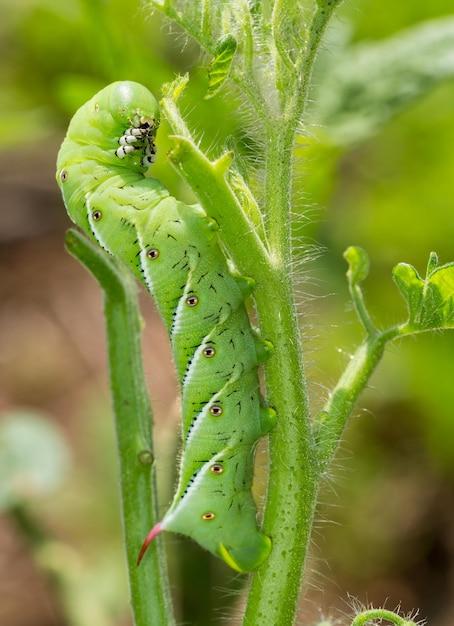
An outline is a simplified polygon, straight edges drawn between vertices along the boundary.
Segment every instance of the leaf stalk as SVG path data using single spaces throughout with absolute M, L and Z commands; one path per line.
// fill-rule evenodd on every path
M 161 541 L 157 540 L 150 550 L 146 560 L 139 571 L 136 565 L 137 555 L 142 541 L 148 531 L 157 522 L 157 496 L 153 458 L 152 427 L 152 414 L 143 369 L 140 341 L 141 333 L 141 321 L 138 309 L 135 283 L 130 273 L 115 260 L 77 231 L 72 229 L 66 235 L 66 248 L 95 278 L 104 292 L 104 307 L 108 344 L 111 390 L 114 408 L 120 471 L 120 484 L 122 515 L 131 598 L 135 626 L 173 626 L 175 622 L 172 613 L 165 555 Z

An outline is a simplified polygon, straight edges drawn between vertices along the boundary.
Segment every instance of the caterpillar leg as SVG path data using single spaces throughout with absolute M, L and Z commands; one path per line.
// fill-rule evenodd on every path
M 254 541 L 239 547 L 226 546 L 224 543 L 220 543 L 218 553 L 225 563 L 238 572 L 243 573 L 255 570 L 265 561 L 271 551 L 272 543 L 269 537 L 261 533 L 257 533 L 254 537 Z
M 260 416 L 261 432 L 263 436 L 267 434 L 274 429 L 277 419 L 277 414 L 275 410 L 270 407 L 262 407 L 260 411 Z
M 266 362 L 271 355 L 274 349 L 273 344 L 269 341 L 261 338 L 257 331 L 254 335 L 256 355 L 257 357 L 257 363 L 260 364 Z
M 131 145 L 121 145 L 116 151 L 116 156 L 121 159 L 123 159 L 126 155 L 131 153 L 135 151 L 137 149 L 135 146 Z
M 124 134 L 119 137 L 118 142 L 121 146 L 116 151 L 116 156 L 122 159 L 135 151 L 141 151 L 144 155 L 142 162 L 143 166 L 148 166 L 154 162 L 156 153 L 156 147 L 154 143 L 154 137 L 158 126 L 154 120 L 148 120 L 144 116 L 135 120 L 135 125 L 125 130 Z

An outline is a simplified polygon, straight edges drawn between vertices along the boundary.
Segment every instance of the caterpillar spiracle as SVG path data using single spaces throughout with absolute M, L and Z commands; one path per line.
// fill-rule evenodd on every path
M 217 226 L 199 205 L 187 205 L 173 198 L 161 183 L 147 174 L 155 154 L 155 137 L 159 124 L 158 104 L 152 94 L 141 84 L 125 81 L 107 86 L 81 107 L 72 119 L 58 155 L 57 178 L 68 213 L 72 220 L 104 249 L 125 262 L 153 296 L 168 331 L 181 388 L 182 404 L 182 451 L 177 489 L 172 503 L 160 523 L 151 530 L 141 549 L 139 561 L 152 539 L 163 530 L 187 535 L 239 572 L 252 571 L 265 560 L 271 548 L 271 540 L 258 530 L 255 505 L 251 491 L 255 443 L 275 425 L 275 411 L 260 405 L 258 366 L 269 350 L 269 345 L 257 337 L 251 326 L 244 303 L 253 282 L 234 271 L 221 246 Z

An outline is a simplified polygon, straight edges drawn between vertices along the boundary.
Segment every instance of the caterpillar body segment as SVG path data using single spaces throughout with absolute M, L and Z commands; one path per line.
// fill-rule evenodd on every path
M 275 412 L 261 406 L 257 367 L 269 349 L 251 327 L 244 302 L 252 287 L 251 281 L 237 274 L 226 258 L 219 241 L 216 225 L 199 205 L 187 205 L 178 201 L 156 180 L 145 175 L 154 152 L 154 137 L 159 124 L 159 112 L 154 98 L 142 85 L 121 81 L 105 88 L 79 109 L 72 120 L 58 156 L 57 177 L 70 218 L 101 246 L 127 264 L 153 296 L 168 331 L 181 388 L 182 400 L 182 452 L 178 484 L 173 502 L 161 521 L 148 535 L 139 557 L 157 533 L 164 530 L 186 534 L 238 571 L 249 571 L 258 567 L 269 554 L 272 541 L 257 528 L 256 509 L 251 492 L 254 452 L 256 441 L 274 426 Z

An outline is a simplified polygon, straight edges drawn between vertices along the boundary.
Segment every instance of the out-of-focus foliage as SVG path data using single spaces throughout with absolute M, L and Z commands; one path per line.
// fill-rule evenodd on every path
M 184 102 L 190 125 L 205 147 L 236 146 L 247 165 L 256 161 L 255 145 L 237 95 L 225 84 L 216 96 L 206 101 L 209 62 L 184 35 L 170 28 L 141 1 L 111 0 L 0 0 L 0 183 L 3 189 L 0 216 L 0 406 L 33 406 L 59 417 L 76 464 L 59 496 L 38 501 L 40 518 L 78 550 L 92 573 L 83 579 L 92 592 L 87 607 L 98 594 L 109 603 L 112 625 L 125 624 L 114 616 L 127 614 L 116 488 L 117 478 L 113 434 L 106 388 L 100 296 L 62 249 L 66 215 L 54 183 L 55 154 L 72 112 L 88 97 L 109 81 L 126 78 L 143 82 L 155 92 L 178 72 L 190 71 L 191 78 Z M 371 272 L 364 291 L 375 318 L 387 325 L 404 320 L 405 305 L 390 278 L 393 266 L 404 259 L 421 269 L 433 249 L 444 259 L 453 258 L 454 82 L 438 80 L 451 75 L 453 52 L 446 49 L 453 10 L 452 0 L 397 2 L 393 0 L 345 0 L 341 18 L 334 21 L 330 41 L 315 77 L 320 93 L 319 117 L 311 116 L 311 137 L 302 134 L 298 146 L 294 210 L 303 254 L 314 241 L 325 251 L 316 263 L 295 266 L 305 334 L 314 408 L 321 405 L 358 339 L 359 329 L 349 305 L 342 252 L 353 243 L 367 250 L 371 258 Z M 387 596 L 391 607 L 401 601 L 405 610 L 418 606 L 432 626 L 451 626 L 454 620 L 450 582 L 454 576 L 452 487 L 454 481 L 453 334 L 425 334 L 394 347 L 381 365 L 351 427 L 338 462 L 336 496 L 328 489 L 318 517 L 334 523 L 323 527 L 316 540 L 324 562 L 317 562 L 314 585 L 324 592 L 308 591 L 316 606 L 322 605 L 328 615 L 345 609 L 345 591 L 379 605 Z M 222 623 L 223 611 L 238 602 L 234 589 L 240 585 L 204 553 L 182 540 L 171 539 L 173 578 L 185 621 L 198 626 Z M 172 491 L 178 416 L 172 408 L 172 368 L 162 356 L 168 352 L 165 336 L 148 304 L 144 354 L 153 364 L 153 401 L 157 409 L 158 466 L 164 510 Z M 6 565 L 0 565 L 0 620 L 12 626 L 47 626 L 51 619 L 42 588 L 33 579 L 4 527 L 0 525 L 0 541 Z M 186 191 L 166 160 L 166 126 L 161 127 L 156 175 L 180 198 Z M 439 26 L 432 39 L 409 53 L 412 32 L 421 34 Z M 29 613 L 23 601 L 24 583 L 34 599 Z M 318 623 L 316 609 L 311 616 L 309 601 L 303 623 Z M 372 94 L 385 98 L 386 107 L 372 108 Z M 307 304 L 306 293 L 326 296 Z M 342 128 L 342 141 L 333 142 L 334 130 Z M 353 44 L 343 40 L 341 30 L 351 33 Z M 353 83 L 358 88 L 354 99 L 347 93 Z M 398 70 L 402 80 L 391 94 Z
M 58 600 L 69 626 L 87 626 L 94 623 L 100 626 L 110 626 L 114 617 L 121 614 L 124 608 L 126 594 L 114 589 L 123 587 L 124 580 L 108 552 L 88 569 L 83 563 L 84 559 L 69 545 L 54 539 L 33 511 L 39 508 L 40 499 L 49 502 L 50 498 L 58 498 L 69 478 L 70 468 L 70 454 L 66 441 L 50 416 L 23 410 L 0 414 L 0 511 L 7 514 L 26 546 L 28 553 L 42 573 L 53 583 Z
M 61 135 L 67 120 L 80 105 L 109 82 L 128 78 L 145 84 L 159 97 L 162 84 L 196 63 L 200 56 L 196 48 L 179 35 L 175 39 L 169 35 L 161 20 L 151 17 L 151 12 L 141 1 L 124 3 L 120 0 L 69 0 L 63 4 L 57 0 L 24 0 L 17 4 L 10 0 L 0 0 L 0 15 L 6 19 L 0 21 L 0 78 L 2 85 L 0 96 L 0 148 L 7 149 L 18 145 L 44 144 L 57 133 Z M 195 75 L 188 90 L 189 120 L 205 134 L 215 135 L 222 141 L 239 127 L 234 117 L 228 115 L 229 105 L 220 98 L 194 109 L 192 101 L 202 100 L 208 88 L 207 62 L 203 61 L 201 70 Z M 182 187 L 174 173 L 165 168 L 163 173 L 159 158 L 155 172 L 171 186 Z M 160 153 L 164 156 L 167 146 L 164 137 L 160 142 Z M 220 126 L 218 120 L 223 118 L 225 122 Z M 165 126 L 160 136 L 165 135 Z
M 149 20 L 142 14 L 138 5 L 134 9 L 130 3 L 95 0 L 70 0 L 63 4 L 57 0 L 36 1 L 28 0 L 18 3 L 1 0 L 0 12 L 6 19 L 2 21 L 3 34 L 0 45 L 3 61 L 0 65 L 0 77 L 2 84 L 0 99 L 0 146 L 5 148 L 39 142 L 43 145 L 64 127 L 67 118 L 87 99 L 107 83 L 122 78 L 144 81 L 155 91 L 159 91 L 159 85 L 172 75 L 172 64 L 162 55 L 163 35 L 158 29 L 154 29 L 153 45 L 145 45 L 152 38 Z
M 52 494 L 62 485 L 68 470 L 69 462 L 69 451 L 66 443 L 57 428 L 51 421 L 36 413 L 23 411 L 12 411 L 0 416 L 0 510 L 5 510 L 20 503 Z
M 440 18 L 408 29 L 382 41 L 347 45 L 337 36 L 335 53 L 327 53 L 318 74 L 318 82 L 313 95 L 313 119 L 335 143 L 350 144 L 362 141 L 376 132 L 394 116 L 410 105 L 413 101 L 426 95 L 430 90 L 443 81 L 454 77 L 454 18 Z

